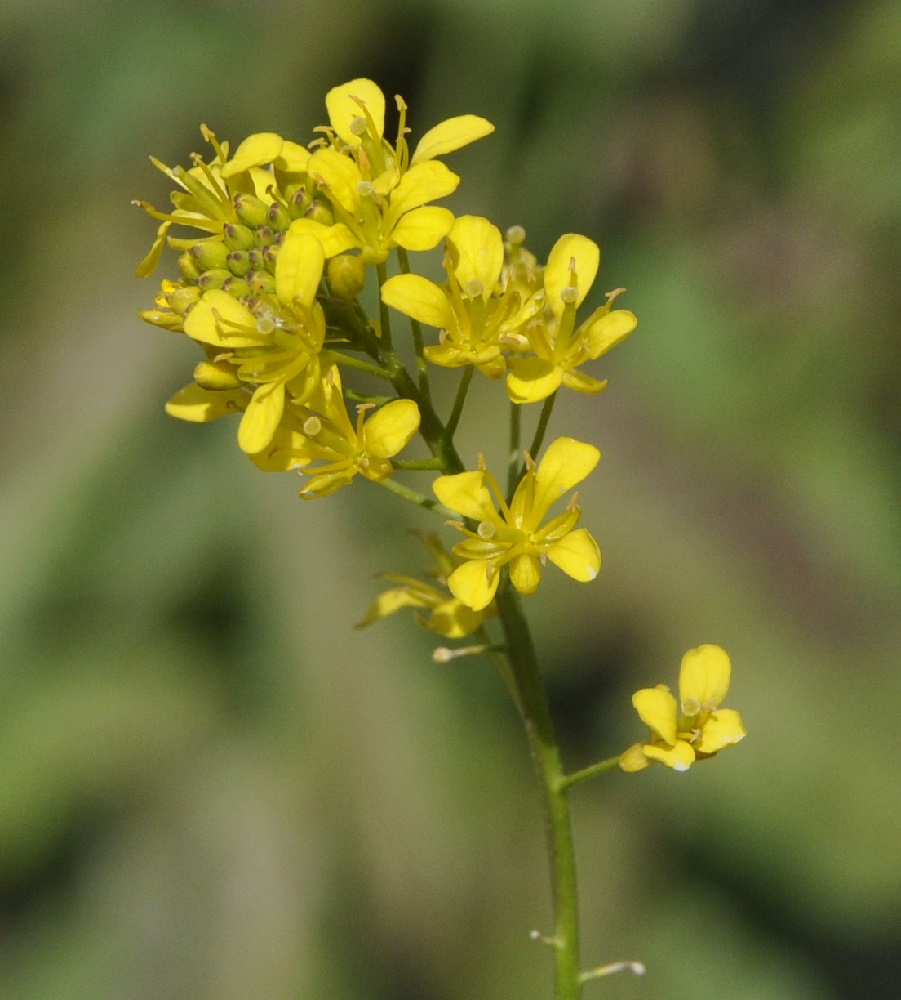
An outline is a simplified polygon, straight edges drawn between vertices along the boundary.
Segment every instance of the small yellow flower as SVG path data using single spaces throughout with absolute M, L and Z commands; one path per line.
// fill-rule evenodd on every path
M 382 287 L 382 300 L 392 308 L 440 330 L 440 344 L 425 347 L 425 356 L 430 362 L 445 367 L 457 367 L 472 364 L 490 378 L 501 378 L 507 368 L 502 354 L 503 336 L 519 327 L 527 317 L 520 308 L 520 299 L 518 293 L 498 294 L 498 285 L 504 265 L 504 244 L 499 230 L 486 219 L 474 216 L 458 217 L 448 235 L 444 266 L 448 276 L 444 288 L 419 275 L 405 274 L 389 278 Z
M 448 209 L 427 204 L 453 193 L 460 179 L 436 158 L 492 133 L 494 126 L 473 114 L 446 120 L 427 132 L 410 158 L 406 140 L 406 105 L 398 98 L 400 121 L 397 143 L 393 148 L 384 138 L 385 97 L 373 81 L 359 78 L 330 91 L 326 98 L 331 124 L 321 129 L 330 143 L 314 152 L 306 167 L 332 205 L 336 222 L 332 225 L 311 218 L 296 222 L 298 229 L 312 233 L 322 240 L 329 257 L 357 247 L 365 264 L 378 264 L 386 259 L 391 249 L 398 246 L 408 250 L 426 250 L 434 248 L 452 227 L 454 216 Z
M 358 405 L 357 422 L 353 424 L 347 414 L 338 366 L 332 365 L 304 405 L 291 403 L 286 409 L 281 423 L 267 447 L 251 457 L 257 465 L 267 471 L 298 469 L 310 475 L 309 481 L 300 492 L 301 499 L 325 496 L 350 483 L 358 473 L 376 482 L 386 478 L 394 471 L 390 460 L 408 444 L 418 429 L 420 417 L 417 405 L 409 399 L 394 400 L 380 407 L 366 419 L 370 404 Z
M 619 767 L 628 772 L 641 770 L 653 762 L 660 762 L 677 771 L 687 770 L 695 761 L 711 757 L 725 747 L 739 742 L 746 734 L 740 715 L 735 710 L 718 708 L 728 691 L 731 677 L 731 662 L 725 651 L 716 645 L 703 645 L 687 652 L 682 660 L 679 683 L 679 703 L 665 685 L 640 690 L 633 695 L 632 702 L 640 717 L 651 730 L 650 741 L 633 745 L 622 756 Z
M 600 568 L 600 553 L 596 541 L 586 529 L 574 530 L 582 514 L 573 497 L 564 512 L 541 524 L 552 504 L 593 470 L 601 455 L 594 446 L 564 437 L 553 442 L 536 468 L 527 455 L 527 469 L 508 506 L 495 480 L 486 469 L 439 477 L 432 488 L 444 506 L 477 523 L 476 531 L 468 530 L 462 522 L 451 522 L 467 537 L 452 550 L 465 561 L 448 578 L 450 592 L 473 610 L 480 611 L 490 603 L 497 591 L 500 568 L 508 563 L 511 583 L 521 594 L 530 595 L 538 588 L 543 564 L 549 559 L 572 578 L 584 583 L 595 578 Z
M 493 604 L 480 611 L 474 611 L 449 593 L 447 586 L 447 578 L 459 564 L 458 560 L 445 551 L 437 535 L 430 533 L 419 536 L 433 555 L 434 565 L 430 574 L 435 580 L 435 584 L 400 574 L 380 573 L 380 578 L 398 585 L 381 593 L 370 606 L 361 622 L 355 627 L 363 628 L 404 608 L 418 609 L 415 616 L 418 624 L 447 638 L 453 639 L 466 637 L 476 631 L 488 616 L 495 613 Z
M 561 237 L 552 249 L 544 273 L 544 291 L 539 293 L 545 304 L 543 315 L 531 322 L 523 331 L 535 355 L 510 359 L 507 386 L 509 398 L 517 404 L 542 401 L 563 385 L 576 391 L 593 394 L 603 390 L 607 384 L 576 370 L 581 365 L 602 355 L 626 337 L 638 325 L 635 316 L 627 310 L 611 310 L 612 302 L 620 290 L 610 295 L 606 304 L 595 311 L 584 323 L 576 328 L 576 312 L 594 282 L 600 264 L 600 250 L 595 242 L 576 234 L 568 234 Z
M 275 295 L 259 299 L 254 310 L 218 288 L 206 292 L 185 317 L 184 333 L 206 346 L 219 349 L 218 359 L 230 362 L 234 367 L 238 381 L 253 390 L 241 421 L 238 437 L 240 447 L 249 454 L 263 451 L 271 441 L 282 418 L 287 398 L 302 402 L 309 397 L 321 380 L 319 356 L 326 332 L 324 314 L 315 297 L 322 277 L 325 256 L 321 244 L 311 235 L 289 234 L 282 245 L 275 265 Z

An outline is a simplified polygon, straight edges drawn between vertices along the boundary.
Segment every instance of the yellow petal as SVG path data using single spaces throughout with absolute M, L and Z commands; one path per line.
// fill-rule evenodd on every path
M 332 89 L 327 94 L 325 100 L 331 124 L 342 140 L 349 145 L 360 145 L 361 138 L 350 131 L 350 123 L 363 114 L 359 102 L 362 101 L 373 120 L 378 134 L 381 138 L 384 130 L 385 98 L 380 88 L 371 80 L 364 78 L 358 78 Z
M 285 386 L 283 382 L 273 382 L 259 387 L 256 391 L 246 410 L 239 427 L 238 442 L 241 449 L 248 454 L 264 451 L 271 441 L 282 416 L 285 398 Z
M 698 753 L 711 754 L 720 750 L 725 747 L 739 742 L 747 735 L 739 713 L 730 709 L 722 709 L 711 714 L 703 728 L 700 739 L 695 748 Z
M 439 161 L 426 161 L 406 171 L 391 195 L 388 217 L 392 222 L 408 211 L 451 194 L 457 188 L 460 178 Z
M 380 594 L 369 607 L 363 619 L 354 628 L 363 628 L 406 607 L 423 607 L 428 605 L 420 595 L 414 594 L 408 587 L 392 588 Z
M 305 147 L 289 140 L 285 140 L 282 148 L 277 158 L 273 161 L 276 168 L 287 173 L 302 173 L 306 172 L 311 154 Z
M 484 485 L 484 473 L 480 471 L 471 471 L 452 475 L 439 476 L 432 485 L 433 490 L 441 503 L 446 507 L 455 512 L 478 521 L 484 520 L 495 513 L 488 488 Z
M 440 156 L 458 149 L 492 133 L 495 127 L 485 119 L 475 115 L 468 114 L 447 119 L 427 131 L 420 139 L 411 159 L 411 165 Z
M 723 649 L 715 645 L 703 645 L 687 652 L 682 660 L 679 683 L 680 701 L 684 703 L 694 701 L 701 707 L 715 708 L 723 701 L 729 689 L 731 673 L 731 665 L 729 657 Z
M 597 577 L 601 563 L 600 550 L 593 536 L 585 529 L 579 529 L 571 532 L 547 550 L 547 558 L 570 577 L 580 582 L 589 582 Z
M 277 158 L 281 152 L 284 144 L 283 138 L 275 133 L 269 132 L 262 132 L 250 136 L 240 143 L 230 161 L 221 168 L 221 177 L 227 178 L 257 166 L 271 162 Z
M 606 313 L 595 320 L 589 320 L 582 331 L 588 342 L 588 356 L 594 359 L 605 353 L 628 336 L 637 327 L 637 319 L 634 314 L 626 310 L 615 310 Z
M 527 554 L 521 554 L 510 561 L 510 579 L 517 591 L 526 596 L 533 594 L 539 585 L 541 577 L 541 568 L 539 559 L 535 556 Z
M 695 759 L 695 753 L 691 745 L 684 741 L 678 740 L 674 747 L 666 747 L 655 744 L 644 744 L 643 753 L 651 760 L 660 762 L 676 771 L 687 771 Z
M 473 281 L 483 286 L 485 297 L 492 292 L 497 281 L 504 261 L 503 239 L 499 230 L 485 218 L 467 215 L 458 217 L 448 235 L 448 240 L 455 252 L 455 274 L 464 293 L 469 294 L 467 286 Z
M 145 277 L 152 273 L 158 265 L 167 234 L 172 222 L 167 220 L 162 223 L 157 232 L 157 235 L 149 252 L 137 267 L 135 273 L 137 277 Z
M 249 394 L 243 390 L 212 391 L 204 389 L 196 383 L 192 383 L 173 395 L 164 408 L 169 415 L 190 422 L 208 422 L 231 413 L 244 411 L 250 400 Z
M 428 617 L 417 616 L 419 621 L 428 628 L 447 638 L 462 638 L 477 630 L 484 620 L 484 615 L 479 611 L 474 611 L 456 598 L 452 598 L 437 605 Z
M 319 240 L 312 234 L 289 230 L 277 256 L 275 269 L 276 293 L 279 300 L 284 303 L 291 304 L 297 301 L 309 306 L 314 299 L 320 283 L 325 259 L 325 251 Z
M 621 756 L 619 762 L 619 767 L 624 771 L 628 773 L 633 773 L 644 769 L 650 766 L 650 762 L 644 753 L 644 745 L 639 743 L 631 745 Z
M 644 723 L 667 744 L 672 745 L 676 744 L 678 706 L 675 698 L 669 690 L 661 687 L 638 690 L 632 697 L 632 703 Z
M 563 288 L 571 286 L 574 280 L 570 267 L 574 260 L 578 293 L 575 303 L 577 307 L 581 304 L 595 279 L 600 264 L 600 250 L 597 244 L 586 237 L 576 234 L 564 234 L 556 243 L 550 253 L 544 275 L 544 282 L 548 303 L 555 314 L 559 315 L 563 309 L 563 303 L 560 297 Z
M 382 287 L 381 296 L 383 302 L 390 307 L 421 322 L 439 329 L 446 328 L 453 320 L 453 314 L 444 291 L 433 282 L 419 275 L 406 274 L 390 277 Z
M 563 371 L 562 376 L 561 384 L 574 391 L 581 392 L 587 394 L 597 394 L 604 390 L 608 384 L 606 380 L 598 380 L 578 370 L 572 369 Z
M 453 223 L 453 214 L 446 208 L 430 206 L 415 209 L 404 214 L 391 232 L 392 240 L 405 249 L 418 252 L 433 249 L 449 231 Z
M 524 404 L 544 400 L 559 388 L 562 381 L 562 370 L 547 359 L 536 357 L 513 358 L 508 361 L 510 369 L 506 385 L 508 396 L 513 403 Z
M 536 470 L 533 509 L 541 519 L 552 504 L 574 486 L 586 478 L 596 466 L 600 458 L 600 452 L 595 446 L 566 437 L 561 437 L 552 442 L 548 447 Z
M 420 416 L 417 404 L 411 400 L 403 399 L 390 402 L 382 407 L 364 424 L 363 431 L 364 449 L 368 455 L 377 458 L 390 458 L 399 453 L 414 436 L 419 427 Z
M 363 179 L 357 166 L 350 157 L 342 155 L 332 148 L 323 148 L 316 151 L 311 157 L 308 164 L 308 170 L 311 176 L 317 178 L 325 188 L 329 198 L 336 202 L 347 211 L 355 214 L 355 208 L 359 200 L 357 185 Z
M 480 611 L 490 604 L 498 588 L 499 572 L 490 572 L 490 564 L 484 561 L 470 561 L 464 563 L 454 571 L 448 579 L 448 586 L 454 596 L 474 611 Z
M 218 347 L 233 348 L 258 346 L 265 341 L 265 337 L 257 332 L 256 319 L 249 309 L 228 293 L 217 288 L 205 293 L 185 318 L 184 331 L 189 337 L 203 343 Z
M 316 237 L 323 246 L 326 258 L 330 259 L 357 245 L 357 240 L 345 224 L 339 223 L 329 226 L 315 220 L 306 218 L 301 218 L 292 222 L 288 230 L 288 234 L 308 234 Z

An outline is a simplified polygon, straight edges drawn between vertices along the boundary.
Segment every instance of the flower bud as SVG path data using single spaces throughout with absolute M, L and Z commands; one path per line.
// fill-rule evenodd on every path
M 226 246 L 231 250 L 247 250 L 254 246 L 254 234 L 252 229 L 243 225 L 239 225 L 229 222 L 225 222 L 223 228 L 223 238 Z
M 253 195 L 245 193 L 237 193 L 234 198 L 234 207 L 239 220 L 246 226 L 253 228 L 264 225 L 267 221 L 269 206 L 260 199 Z
M 225 269 L 212 269 L 203 273 L 197 281 L 197 287 L 204 291 L 221 288 L 224 282 L 233 277 L 229 271 Z
M 287 210 L 284 206 L 276 202 L 271 205 L 268 214 L 268 223 L 271 229 L 277 232 L 286 230 L 291 223 L 292 219 Z
M 228 249 L 225 244 L 217 239 L 207 239 L 196 242 L 189 251 L 201 272 L 215 269 L 227 269 L 227 263 Z
M 329 226 L 334 224 L 334 217 L 331 211 L 324 202 L 319 199 L 314 199 L 304 211 L 304 217 L 305 217 Z
M 196 281 L 199 277 L 201 273 L 197 260 L 187 251 L 178 256 L 178 265 L 179 271 L 184 279 L 188 281 Z
M 225 390 L 237 388 L 242 384 L 237 377 L 235 366 L 229 362 L 224 361 L 202 361 L 195 367 L 193 375 L 195 380 L 202 388 L 210 390 Z
M 249 273 L 246 278 L 250 286 L 251 292 L 255 294 L 263 293 L 269 295 L 274 295 L 276 291 L 276 286 L 274 276 L 262 270 L 257 270 Z
M 354 256 L 343 254 L 329 260 L 327 266 L 327 277 L 331 292 L 337 297 L 350 300 L 355 299 L 363 290 L 366 277 L 366 269 L 359 256 Z
M 188 312 L 199 299 L 201 293 L 199 288 L 193 284 L 188 286 L 180 286 L 167 296 L 167 300 L 170 307 L 173 311 L 181 316 L 185 316 Z
M 251 290 L 249 282 L 243 278 L 239 277 L 230 277 L 221 285 L 221 289 L 237 299 L 241 299 L 250 294 Z
M 255 232 L 255 245 L 258 247 L 263 247 L 271 245 L 274 242 L 275 236 L 272 229 L 267 225 L 260 225 Z
M 232 274 L 241 277 L 245 276 L 251 268 L 251 262 L 249 254 L 246 250 L 234 250 L 227 254 L 227 267 Z

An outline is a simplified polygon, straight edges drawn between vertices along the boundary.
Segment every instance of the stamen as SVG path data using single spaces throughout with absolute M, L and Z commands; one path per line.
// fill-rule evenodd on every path
M 484 282 L 477 279 L 470 279 L 465 285 L 467 297 L 476 298 L 481 296 L 485 290 Z
M 303 430 L 305 435 L 309 437 L 315 437 L 321 432 L 322 426 L 320 418 L 314 415 L 307 418 L 303 424 Z
M 495 536 L 496 532 L 496 526 L 492 523 L 488 521 L 481 521 L 477 528 L 477 533 L 479 537 L 485 540 L 489 540 Z
M 367 131 L 367 124 L 365 116 L 356 116 L 351 121 L 349 125 L 349 129 L 352 134 L 356 136 L 362 136 Z

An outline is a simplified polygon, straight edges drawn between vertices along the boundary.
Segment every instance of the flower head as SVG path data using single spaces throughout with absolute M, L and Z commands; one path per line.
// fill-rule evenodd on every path
M 502 351 L 504 334 L 522 324 L 519 294 L 512 290 L 506 293 L 498 287 L 504 264 L 504 244 L 499 230 L 486 219 L 474 216 L 458 217 L 448 235 L 444 264 L 448 280 L 441 286 L 419 275 L 403 274 L 389 278 L 382 288 L 382 300 L 392 308 L 440 330 L 440 344 L 425 347 L 425 356 L 430 362 L 445 367 L 457 367 L 472 364 L 488 377 L 500 378 L 507 368 Z
M 544 303 L 544 310 L 522 330 L 533 353 L 526 357 L 512 358 L 508 363 L 510 371 L 507 381 L 508 396 L 516 404 L 544 400 L 563 385 L 576 391 L 593 394 L 603 390 L 607 384 L 576 370 L 584 363 L 597 358 L 625 338 L 638 325 L 635 316 L 627 310 L 611 310 L 612 303 L 621 290 L 608 294 L 608 301 L 577 327 L 575 314 L 594 282 L 600 264 L 600 250 L 592 240 L 576 234 L 561 236 L 551 251 L 544 273 L 544 290 L 538 293 Z
M 552 504 L 589 474 L 599 461 L 600 453 L 594 446 L 565 437 L 554 440 L 537 466 L 527 457 L 527 468 L 508 505 L 495 480 L 486 469 L 439 477 L 432 486 L 442 504 L 476 523 L 476 530 L 470 530 L 461 522 L 452 522 L 467 538 L 452 549 L 464 562 L 448 577 L 449 590 L 467 606 L 478 612 L 490 603 L 498 587 L 500 568 L 509 564 L 510 581 L 519 592 L 527 596 L 537 589 L 544 563 L 549 559 L 569 576 L 584 583 L 595 578 L 600 568 L 600 553 L 596 541 L 586 529 L 575 529 L 582 513 L 573 496 L 565 511 L 544 521 Z
M 665 685 L 640 690 L 633 695 L 632 702 L 640 717 L 650 728 L 650 740 L 633 745 L 622 756 L 619 767 L 630 772 L 643 769 L 653 762 L 660 762 L 677 771 L 687 770 L 695 761 L 711 757 L 726 746 L 739 742 L 746 734 L 740 715 L 735 710 L 718 708 L 729 689 L 731 670 L 730 659 L 724 650 L 715 645 L 703 645 L 687 652 L 682 660 L 679 683 L 679 703 Z

